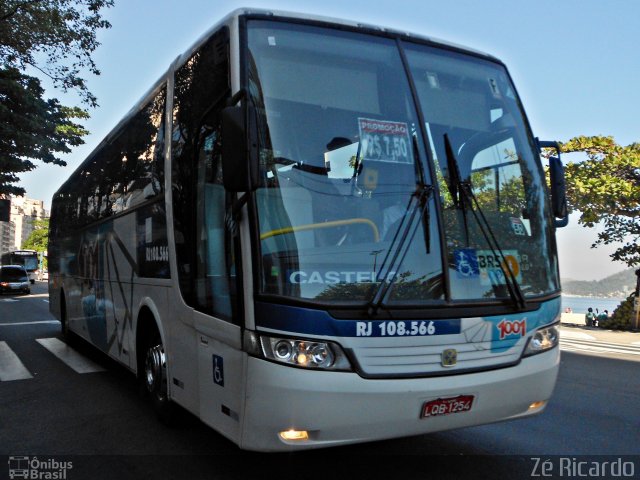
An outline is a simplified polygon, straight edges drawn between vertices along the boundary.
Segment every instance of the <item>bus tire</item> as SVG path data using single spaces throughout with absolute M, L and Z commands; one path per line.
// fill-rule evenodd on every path
M 61 334 L 64 340 L 69 343 L 71 335 L 69 328 L 67 314 L 65 297 L 63 290 L 60 293 L 60 314 L 61 330 Z
M 142 384 L 142 389 L 145 394 L 150 396 L 154 409 L 158 418 L 162 423 L 172 426 L 175 424 L 176 416 L 175 406 L 168 397 L 166 360 L 163 343 L 160 336 L 156 329 L 147 335 L 142 352 L 141 362 L 142 372 L 139 377 Z

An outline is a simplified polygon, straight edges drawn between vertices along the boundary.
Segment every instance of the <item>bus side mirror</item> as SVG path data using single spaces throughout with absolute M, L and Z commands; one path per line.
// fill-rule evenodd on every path
M 538 142 L 540 148 L 553 148 L 557 151 L 557 156 L 549 157 L 549 163 L 550 185 L 552 212 L 555 219 L 555 227 L 558 228 L 568 225 L 568 209 L 566 193 L 566 188 L 564 170 L 560 157 L 560 148 L 557 142 L 539 141 Z
M 568 210 L 566 194 L 566 189 L 563 165 L 558 157 L 549 157 L 551 192 L 552 211 L 554 216 L 561 220 L 556 220 L 556 227 L 566 226 L 568 222 Z
M 222 157 L 223 181 L 226 190 L 232 192 L 246 192 L 255 190 L 258 185 L 258 169 L 257 138 L 255 124 L 256 115 L 253 106 L 233 106 L 224 108 L 221 115 Z

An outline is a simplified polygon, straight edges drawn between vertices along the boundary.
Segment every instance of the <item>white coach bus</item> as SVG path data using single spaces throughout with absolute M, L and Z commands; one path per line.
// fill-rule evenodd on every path
M 506 67 L 493 56 L 407 33 L 343 21 L 276 12 L 241 10 L 231 13 L 174 62 L 154 86 L 57 191 L 53 200 L 49 249 L 51 311 L 62 321 L 63 332 L 80 336 L 129 368 L 146 386 L 161 417 L 168 417 L 176 403 L 246 450 L 274 451 L 319 447 L 420 434 L 523 417 L 541 412 L 552 394 L 559 367 L 558 331 L 560 290 L 554 229 L 567 223 L 560 159 L 550 157 L 551 185 L 546 184 L 540 151 L 554 142 L 539 142 L 533 135 Z

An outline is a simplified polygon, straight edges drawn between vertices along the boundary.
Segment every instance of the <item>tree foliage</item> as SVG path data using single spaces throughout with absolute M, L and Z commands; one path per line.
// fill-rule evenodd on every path
M 47 76 L 54 85 L 64 91 L 72 90 L 78 93 L 83 103 L 91 107 L 97 106 L 96 97 L 88 90 L 85 79 L 80 76 L 85 71 L 96 75 L 100 73 L 90 56 L 98 45 L 96 34 L 99 29 L 111 27 L 101 16 L 101 10 L 113 5 L 113 0 L 0 0 L 0 194 L 25 194 L 24 189 L 14 184 L 19 181 L 19 174 L 36 169 L 35 160 L 65 166 L 66 164 L 58 155 L 68 153 L 71 147 L 82 144 L 87 131 L 73 120 L 88 118 L 88 113 L 81 108 L 63 106 L 56 98 L 46 99 L 38 77 Z
M 48 247 L 49 219 L 43 219 L 34 221 L 32 231 L 28 238 L 23 243 L 22 248 L 34 250 L 41 252 L 47 251 Z
M 634 308 L 635 293 L 633 293 L 623 301 L 615 310 L 610 318 L 600 323 L 600 327 L 604 328 L 618 330 L 627 330 L 631 329 L 635 313 Z
M 82 144 L 82 137 L 88 133 L 82 126 L 73 122 L 74 118 L 87 118 L 87 112 L 79 108 L 62 106 L 56 99 L 43 100 L 42 96 L 44 92 L 38 79 L 22 74 L 15 68 L 0 69 L 0 135 L 0 193 L 21 195 L 25 190 L 13 184 L 19 180 L 18 173 L 34 170 L 37 166 L 32 162 L 37 160 L 63 166 L 67 164 L 56 154 L 70 152 L 70 147 Z
M 80 76 L 81 72 L 87 70 L 92 74 L 99 75 L 99 70 L 90 56 L 99 44 L 95 35 L 99 29 L 109 28 L 110 24 L 101 17 L 101 9 L 113 6 L 113 0 L 1 0 L 0 5 L 0 61 L 3 68 L 14 67 L 23 72 L 28 66 L 36 69 L 53 80 L 55 85 L 61 87 L 65 91 L 72 89 L 78 91 L 89 105 L 96 106 L 96 99 L 87 88 L 86 81 Z
M 603 228 L 593 246 L 614 244 L 619 246 L 611 256 L 612 260 L 624 262 L 630 267 L 640 265 L 640 197 L 640 144 L 636 143 L 626 146 L 618 145 L 612 137 L 595 136 L 589 137 L 582 136 L 573 138 L 560 146 L 565 153 L 580 152 L 586 154 L 586 160 L 578 163 L 568 163 L 565 168 L 568 200 L 571 209 L 580 211 L 579 223 L 588 228 L 600 224 Z

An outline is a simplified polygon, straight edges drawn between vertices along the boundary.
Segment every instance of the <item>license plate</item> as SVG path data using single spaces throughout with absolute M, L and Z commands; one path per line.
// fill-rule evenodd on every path
M 474 396 L 472 395 L 460 395 L 460 396 L 449 398 L 441 398 L 423 403 L 421 418 L 429 418 L 463 412 L 471 410 L 473 404 Z

